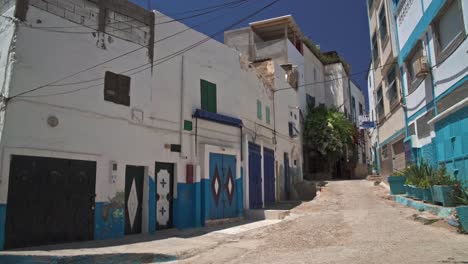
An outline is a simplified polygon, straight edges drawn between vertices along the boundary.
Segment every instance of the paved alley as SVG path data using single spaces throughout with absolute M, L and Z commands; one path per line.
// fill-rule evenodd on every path
M 367 181 L 336 181 L 328 184 L 317 200 L 301 205 L 292 211 L 296 214 L 304 214 L 295 219 L 246 233 L 239 237 L 188 259 L 183 263 L 468 263 L 468 236 L 455 233 L 454 231 L 441 227 L 424 225 L 411 219 L 411 215 L 417 212 L 385 199 L 386 190 Z

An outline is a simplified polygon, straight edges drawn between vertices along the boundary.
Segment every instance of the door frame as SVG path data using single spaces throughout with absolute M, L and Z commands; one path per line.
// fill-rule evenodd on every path
M 199 164 L 202 164 L 200 172 L 200 176 L 196 176 L 193 182 L 200 182 L 203 180 L 210 180 L 209 174 L 210 172 L 209 167 L 210 169 L 210 157 L 209 159 L 211 153 L 227 155 L 231 155 L 236 157 L 236 174 L 234 178 L 235 182 L 241 178 L 241 167 L 240 150 L 232 148 L 225 147 L 206 144 L 202 144 L 200 147 L 200 153 L 202 153 L 200 156 L 201 159 Z M 204 212 L 201 212 L 205 217 L 209 215 L 209 208 L 206 206 L 204 206 Z M 204 192 L 203 197 L 204 195 L 205 204 L 208 199 L 210 192 Z M 239 210 L 243 210 L 244 207 L 243 202 L 237 204 Z M 241 184 L 239 187 L 244 188 L 244 184 Z M 239 192 L 236 192 L 235 195 L 239 195 Z M 242 193 L 246 193 L 243 190 Z
M 0 156 L 4 156 L 0 160 L 0 164 L 4 165 L 2 171 L 8 173 L 4 178 L 0 178 L 3 182 L 1 189 L 1 193 L 0 202 L 2 199 L 5 206 L 5 213 L 8 214 L 8 207 L 10 187 L 10 173 L 12 170 L 13 156 L 25 157 L 35 159 L 39 158 L 57 160 L 63 160 L 69 162 L 73 161 L 82 162 L 90 162 L 94 163 L 93 182 L 90 183 L 93 188 L 90 194 L 91 204 L 90 208 L 89 221 L 90 229 L 86 240 L 73 239 L 59 242 L 60 243 L 70 243 L 93 240 L 95 235 L 95 212 L 96 194 L 97 182 L 99 167 L 99 162 L 95 159 L 82 155 L 78 155 L 66 153 L 62 156 L 54 155 L 49 151 L 42 151 L 27 149 L 10 148 L 6 147 L 3 152 L 0 153 Z M 5 229 L 0 240 L 3 239 L 3 244 L 0 244 L 0 249 L 4 248 L 7 241 L 7 220 L 5 216 L 3 220 L 4 227 L 0 227 Z M 48 243 L 50 242 L 45 242 L 45 244 L 31 245 L 32 246 L 37 246 L 57 244 L 56 242 Z
M 145 177 L 147 169 L 147 167 L 138 165 L 125 164 L 124 169 L 125 167 L 124 174 L 124 191 L 125 195 L 124 206 L 124 235 L 143 234 L 144 232 L 144 223 L 145 223 L 144 219 L 145 213 L 144 214 L 145 208 Z M 126 185 L 127 169 L 128 167 L 132 167 L 139 168 L 143 169 L 143 172 L 141 176 L 142 177 L 141 196 L 142 197 L 140 207 L 141 205 L 141 210 L 140 214 L 141 214 L 140 232 L 136 233 L 127 233 L 126 227 L 127 225 L 126 221 L 127 207 L 127 202 L 128 200 L 126 190 L 127 186 Z M 130 186 L 130 190 L 131 192 L 131 188 Z
M 156 161 L 154 165 L 154 185 L 155 191 L 154 195 L 155 205 L 154 211 L 155 209 L 155 217 L 154 221 L 155 225 L 155 230 L 161 230 L 161 228 L 158 228 L 157 215 L 157 202 L 156 198 L 157 192 L 157 169 L 158 164 L 168 165 L 172 166 L 172 176 L 171 180 L 172 188 L 169 189 L 172 193 L 172 200 L 170 201 L 169 210 L 170 213 L 168 222 L 170 223 L 165 229 L 173 228 L 174 226 L 174 201 L 176 194 L 176 190 L 175 192 L 177 179 L 176 178 L 176 173 L 177 163 L 173 162 L 166 162 Z M 153 211 L 153 208 L 148 209 Z M 149 199 L 153 199 L 152 197 Z

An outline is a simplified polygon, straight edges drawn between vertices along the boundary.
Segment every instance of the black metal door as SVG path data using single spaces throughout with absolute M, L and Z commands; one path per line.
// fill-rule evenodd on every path
M 6 225 L 5 249 L 88 240 L 93 239 L 94 229 L 94 217 L 96 162 L 42 157 L 21 156 L 13 155 L 11 159 L 10 168 Z
M 142 211 L 143 191 L 144 171 L 144 167 L 138 166 L 134 166 L 126 165 L 125 190 L 125 234 L 136 234 L 141 233 L 142 227 Z
M 173 205 L 174 166 L 174 164 L 170 163 L 162 163 L 156 162 L 155 166 L 156 178 L 155 176 L 156 194 L 156 230 L 171 228 L 173 225 L 172 215 Z

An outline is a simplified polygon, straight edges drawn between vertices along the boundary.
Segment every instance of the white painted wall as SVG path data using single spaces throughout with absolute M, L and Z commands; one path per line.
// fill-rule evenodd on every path
M 423 13 L 423 9 L 420 0 L 401 0 L 405 2 L 400 4 L 402 5 L 401 10 L 397 15 L 398 36 L 399 42 L 399 47 L 402 48 L 407 41 L 409 37 L 418 23 L 422 17 Z
M 186 29 L 185 25 L 175 22 L 156 26 L 155 68 L 131 76 L 130 107 L 104 101 L 102 80 L 60 87 L 48 87 L 12 100 L 9 104 L 6 113 L 4 134 L 0 146 L 4 153 L 1 162 L 0 202 L 6 202 L 7 193 L 10 153 L 17 153 L 97 161 L 97 201 L 106 201 L 119 191 L 124 189 L 125 165 L 138 165 L 147 167 L 147 174 L 154 178 L 155 161 L 175 163 L 176 184 L 185 181 L 185 164 L 190 163 L 199 164 L 202 145 L 222 146 L 234 153 L 240 153 L 241 136 L 239 129 L 205 121 L 198 120 L 198 149 L 194 144 L 195 122 L 192 118 L 193 111 L 200 107 L 200 78 L 217 84 L 217 103 L 218 113 L 241 118 L 248 127 L 246 134 L 251 135 L 253 128 L 252 123 L 259 123 L 271 129 L 273 124 L 267 125 L 264 120 L 256 120 L 256 99 L 262 100 L 263 109 L 266 105 L 271 106 L 271 119 L 275 118 L 278 137 L 277 153 L 289 152 L 291 157 L 297 156 L 301 165 L 302 159 L 299 140 L 291 140 L 288 135 L 289 106 L 298 104 L 294 90 L 279 94 L 276 100 L 276 116 L 274 116 L 271 99 L 255 70 L 241 65 L 239 53 L 214 40 L 209 41 L 185 53 L 182 61 L 182 55 L 157 65 L 158 60 L 206 38 L 203 34 L 190 30 L 164 41 L 159 40 Z M 17 55 L 11 88 L 7 92 L 12 95 L 34 88 L 140 47 L 136 44 L 114 37 L 106 39 L 106 50 L 96 47 L 96 38 L 91 34 L 68 34 L 47 32 L 22 27 L 18 30 L 16 47 Z M 136 52 L 68 79 L 61 83 L 80 82 L 103 77 L 105 71 L 122 72 L 149 62 L 145 48 Z M 27 21 L 40 19 L 51 26 L 76 26 L 72 22 L 30 6 Z M 193 120 L 194 132 L 182 132 L 182 153 L 173 153 L 164 147 L 165 144 L 180 144 L 181 121 Z M 109 182 L 110 161 L 116 161 L 118 165 L 117 183 L 113 184 Z M 262 139 L 263 145 L 274 148 L 271 142 L 272 132 L 265 128 Z M 51 129 L 45 121 L 51 114 L 59 119 L 59 126 Z M 276 86 L 286 87 L 287 83 L 277 78 Z M 81 88 L 87 88 L 70 94 L 50 95 L 55 93 L 76 91 Z M 277 65 L 277 77 L 285 74 Z M 281 153 L 277 157 L 280 164 L 283 157 Z M 184 106 L 181 119 L 181 102 Z
M 316 101 L 316 106 L 322 103 L 325 104 L 326 102 L 325 94 L 324 75 L 325 69 L 323 65 L 307 47 L 303 44 L 305 66 L 304 64 L 304 79 L 306 86 L 304 87 L 305 93 L 314 96 Z M 303 108 L 306 104 L 306 98 L 304 97 L 300 102 Z

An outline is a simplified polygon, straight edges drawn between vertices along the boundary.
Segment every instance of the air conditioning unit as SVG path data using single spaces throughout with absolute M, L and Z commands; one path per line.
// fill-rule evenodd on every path
M 416 77 L 419 78 L 423 78 L 427 76 L 430 72 L 430 67 L 428 62 L 428 58 L 426 56 L 422 56 L 413 63 L 413 72 L 414 72 Z

